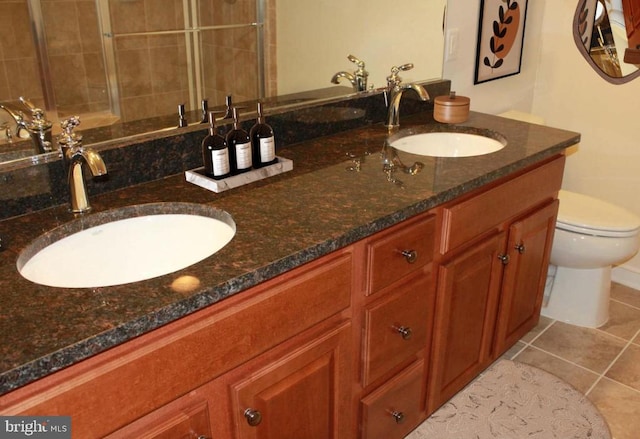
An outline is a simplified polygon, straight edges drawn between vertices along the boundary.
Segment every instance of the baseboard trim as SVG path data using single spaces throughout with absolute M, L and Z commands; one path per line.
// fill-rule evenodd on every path
M 640 290 L 640 272 L 636 269 L 622 265 L 613 268 L 612 273 L 612 281 L 629 287 L 635 289 Z

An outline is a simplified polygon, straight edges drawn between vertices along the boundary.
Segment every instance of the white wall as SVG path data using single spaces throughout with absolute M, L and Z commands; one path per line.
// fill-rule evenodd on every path
M 604 80 L 588 66 L 576 48 L 570 31 L 577 0 L 556 0 L 547 6 L 544 13 L 542 54 L 539 65 L 537 86 L 532 111 L 542 116 L 551 124 L 580 132 L 582 139 L 577 152 L 568 158 L 563 187 L 598 197 L 626 208 L 640 216 L 640 136 L 638 132 L 640 109 L 640 78 L 623 85 L 613 85 Z M 636 256 L 632 261 L 626 263 L 624 267 L 637 273 L 640 279 L 640 257 Z
M 548 125 L 580 132 L 583 137 L 578 147 L 572 150 L 568 158 L 563 184 L 564 188 L 594 196 L 624 207 L 640 216 L 640 135 L 636 134 L 640 121 L 640 78 L 624 85 L 612 85 L 602 79 L 585 61 L 576 48 L 572 34 L 572 22 L 578 0 L 529 0 L 521 74 L 473 86 L 473 81 L 479 5 L 471 9 L 468 0 L 449 0 L 449 13 L 447 29 L 459 29 L 460 35 L 457 59 L 444 62 L 444 78 L 452 79 L 452 86 L 459 94 L 471 97 L 471 109 L 495 114 L 510 108 L 541 115 Z M 640 289 L 640 255 L 614 271 L 614 279 Z
M 278 70 L 278 93 L 283 94 L 331 86 L 330 80 L 334 74 L 340 71 L 353 72 L 357 67 L 346 59 L 350 53 L 365 62 L 365 68 L 370 74 L 368 82 L 376 87 L 384 87 L 391 67 L 412 62 L 415 68 L 401 75 L 405 82 L 441 78 L 443 38 L 442 25 L 445 0 L 406 0 L 394 3 L 382 0 L 277 0 L 277 66 L 293 66 L 293 68 Z M 343 78 L 341 84 L 349 86 L 349 82 Z
M 541 23 L 545 0 L 529 0 L 526 22 L 523 54 L 520 74 L 474 85 L 474 79 L 480 2 L 471 2 L 467 0 L 448 0 L 447 31 L 457 30 L 459 35 L 458 40 L 458 49 L 454 59 L 449 60 L 445 59 L 443 70 L 443 77 L 452 81 L 452 87 L 458 94 L 470 97 L 472 110 L 495 114 L 511 109 L 530 112 L 533 102 L 537 68 L 540 50 L 540 37 Z

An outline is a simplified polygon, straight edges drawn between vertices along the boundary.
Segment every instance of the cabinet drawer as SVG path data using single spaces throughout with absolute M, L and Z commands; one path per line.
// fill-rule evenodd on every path
M 419 351 L 425 348 L 432 325 L 435 291 L 430 267 L 425 267 L 414 274 L 410 275 L 399 284 L 395 284 L 390 287 L 394 292 L 390 294 L 384 294 L 381 299 L 372 304 L 365 309 L 365 328 L 363 370 L 363 385 L 367 386 L 395 367 L 407 361 Z
M 368 295 L 373 294 L 409 273 L 432 261 L 433 257 L 436 220 L 434 215 L 422 216 L 379 233 L 372 240 L 367 243 L 368 273 L 368 283 L 366 291 Z
M 362 400 L 362 417 L 363 439 L 402 439 L 422 421 L 424 413 L 422 409 L 424 397 L 424 362 L 418 361 Z
M 443 254 L 470 240 L 479 234 L 543 202 L 554 198 L 561 185 L 565 160 L 565 156 L 561 156 L 556 159 L 489 190 L 460 203 L 448 206 L 443 209 L 443 237 L 440 250 Z

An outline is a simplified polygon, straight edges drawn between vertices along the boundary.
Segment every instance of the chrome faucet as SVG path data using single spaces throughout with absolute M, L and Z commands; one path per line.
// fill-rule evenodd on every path
M 339 78 L 345 78 L 350 81 L 353 87 L 356 92 L 361 91 L 367 91 L 367 81 L 369 73 L 364 69 L 365 63 L 352 55 L 348 55 L 347 59 L 352 62 L 356 64 L 357 70 L 353 74 L 345 71 L 338 72 L 331 78 L 331 83 L 335 84 L 339 84 Z
M 37 153 L 43 153 L 52 151 L 52 137 L 51 132 L 52 124 L 45 116 L 45 112 L 41 109 L 36 107 L 28 100 L 21 96 L 19 99 L 21 107 L 16 106 L 9 102 L 0 103 L 0 108 L 6 111 L 13 119 L 16 125 L 15 129 L 15 133 L 10 133 L 8 128 L 6 133 L 13 134 L 19 138 L 20 136 L 20 131 L 24 130 L 30 135 Z M 30 116 L 29 120 L 25 120 L 24 110 L 28 110 Z
M 392 67 L 391 75 L 387 77 L 387 88 L 385 92 L 385 99 L 387 100 L 388 110 L 388 119 L 386 125 L 390 131 L 399 127 L 399 109 L 400 101 L 405 90 L 414 90 L 418 95 L 422 101 L 426 101 L 430 99 L 429 95 L 424 87 L 418 84 L 402 84 L 402 79 L 397 75 L 401 71 L 406 71 L 411 69 L 415 66 L 411 63 Z
M 70 197 L 71 212 L 76 213 L 85 213 L 91 210 L 87 192 L 86 183 L 83 176 L 83 164 L 86 164 L 93 177 L 103 176 L 107 174 L 107 170 L 102 158 L 95 150 L 82 147 L 82 136 L 72 131 L 80 124 L 79 116 L 74 116 L 62 122 L 61 125 L 63 131 L 58 141 L 62 154 L 64 163 L 68 170 L 68 178 Z
M 12 130 L 8 123 L 3 123 L 3 127 L 5 128 L 6 132 L 6 137 L 11 140 L 13 136 L 20 138 L 20 131 L 26 130 L 23 112 L 12 104 L 8 102 L 0 102 L 0 109 L 4 110 L 12 119 L 15 124 L 15 128 Z

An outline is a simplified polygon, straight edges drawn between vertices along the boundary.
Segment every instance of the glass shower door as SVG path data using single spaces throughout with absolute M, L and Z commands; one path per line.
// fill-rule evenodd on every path
M 202 99 L 208 99 L 210 105 L 224 104 L 226 95 L 232 94 L 235 102 L 263 96 L 264 73 L 261 60 L 262 34 L 261 9 L 254 0 L 98 0 L 105 51 L 105 58 L 110 85 L 112 107 L 126 121 L 174 113 L 178 104 L 184 103 L 188 111 L 198 109 Z

